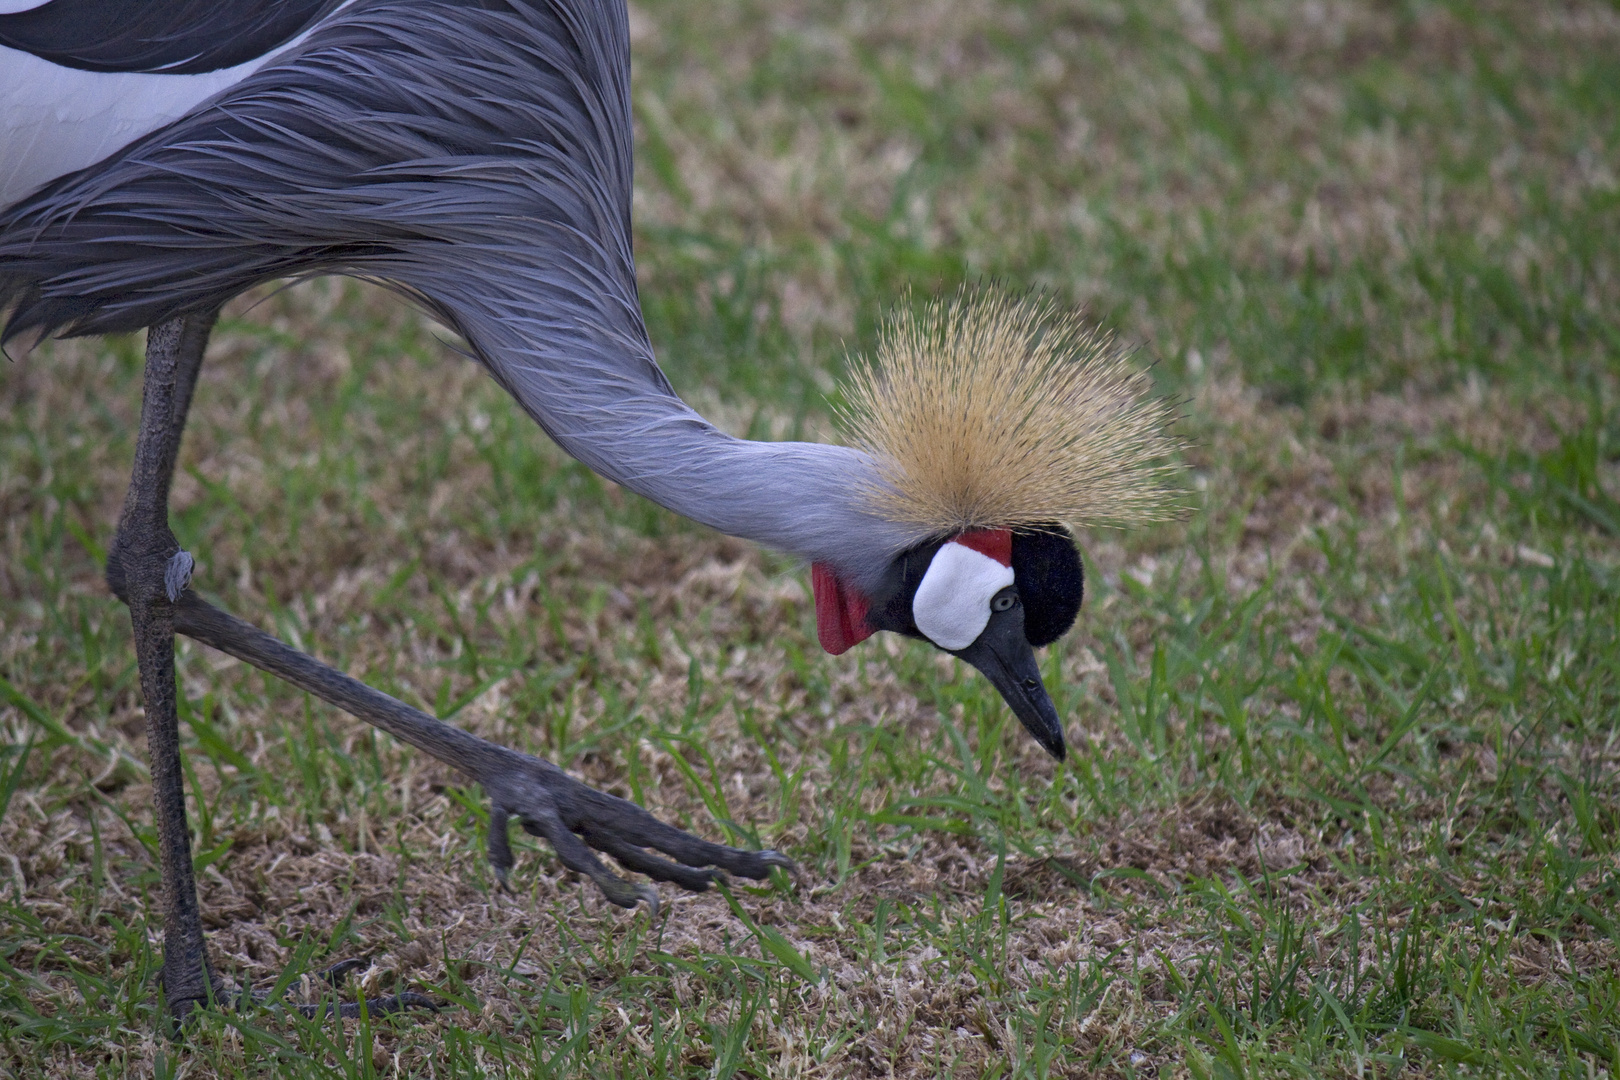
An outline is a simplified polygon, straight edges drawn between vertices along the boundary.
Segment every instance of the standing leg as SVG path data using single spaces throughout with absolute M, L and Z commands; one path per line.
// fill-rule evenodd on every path
M 110 588 L 130 609 L 147 724 L 148 746 L 159 835 L 163 894 L 164 950 L 161 984 L 172 1021 L 182 1022 L 194 1007 L 221 1000 L 221 988 L 208 957 L 200 919 L 184 800 L 183 769 L 180 754 L 173 646 L 178 602 L 186 596 L 194 561 L 173 536 L 168 523 L 168 495 L 200 364 L 217 311 L 179 318 L 149 329 L 141 420 L 132 479 L 109 557 L 106 575 Z M 434 1001 L 416 993 L 404 992 L 365 1002 L 372 1016 L 414 1008 L 437 1010 Z M 332 1008 L 326 1005 L 294 1005 L 305 1016 L 359 1016 L 362 1006 L 352 1002 Z M 364 963 L 349 960 L 318 974 L 333 986 Z M 259 995 L 245 992 L 242 1002 L 259 1002 Z
M 143 698 L 161 858 L 164 934 L 164 955 L 161 982 L 171 1015 L 181 1020 L 194 1005 L 208 1002 L 217 988 L 204 943 L 189 843 L 178 732 L 174 660 L 174 604 L 188 583 L 193 562 L 171 533 L 167 519 L 170 484 L 202 354 L 217 313 L 185 316 L 149 329 L 142 410 L 132 478 L 106 568 L 109 587 L 130 609 Z

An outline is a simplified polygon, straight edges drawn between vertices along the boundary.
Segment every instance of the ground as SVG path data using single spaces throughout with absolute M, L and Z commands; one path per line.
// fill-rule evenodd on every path
M 131 462 L 142 344 L 138 337 L 49 342 L 0 374 L 0 1063 L 13 1076 L 1387 1076 L 1612 1074 L 1620 1061 L 1620 212 L 1620 13 L 1604 4 L 1111 1 L 737 2 L 632 7 L 638 159 L 635 217 L 643 305 L 665 369 L 696 406 L 740 435 L 832 438 L 838 374 L 891 308 L 978 281 L 1039 290 L 1115 332 L 1181 409 L 1188 512 L 1169 526 L 1082 535 L 1090 590 L 1078 627 L 1042 661 L 1075 750 L 1062 766 L 1043 756 L 979 676 L 924 647 L 877 638 L 836 659 L 818 650 L 802 567 L 674 518 L 571 464 L 436 328 L 386 293 L 334 280 L 244 298 L 228 308 L 205 367 L 175 489 L 175 525 L 204 593 L 375 685 L 490 738 L 537 753 L 702 835 L 791 853 L 800 875 L 697 897 L 664 888 L 660 915 L 616 910 L 526 838 L 509 898 L 484 867 L 481 794 L 435 762 L 215 652 L 181 643 L 182 725 L 203 910 L 221 971 L 262 988 L 346 957 L 367 958 L 366 987 L 418 989 L 450 1006 L 434 1018 L 306 1024 L 266 1010 L 207 1017 L 178 1045 L 158 1036 L 152 980 L 161 939 L 142 717 L 126 616 L 99 577 Z

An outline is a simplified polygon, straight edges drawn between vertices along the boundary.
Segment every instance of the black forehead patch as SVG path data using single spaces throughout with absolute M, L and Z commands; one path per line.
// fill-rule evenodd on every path
M 1015 581 L 1025 614 L 1025 635 L 1032 647 L 1043 647 L 1055 641 L 1070 629 L 1078 616 L 1083 596 L 1083 569 L 1079 554 L 1067 530 L 1056 524 L 1013 532 L 1011 559 Z

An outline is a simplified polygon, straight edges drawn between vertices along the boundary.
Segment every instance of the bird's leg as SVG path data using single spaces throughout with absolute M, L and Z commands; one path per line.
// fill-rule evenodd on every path
M 130 608 L 147 725 L 148 745 L 159 834 L 164 926 L 164 950 L 161 983 L 172 1022 L 183 1021 L 193 1008 L 221 998 L 203 935 L 190 850 L 179 742 L 173 646 L 176 601 L 187 590 L 195 561 L 181 548 L 168 526 L 168 495 L 199 367 L 217 312 L 179 318 L 149 329 L 141 416 L 133 475 L 107 562 L 106 577 L 112 592 Z M 406 992 L 366 1003 L 372 1015 L 413 1007 L 435 1007 L 430 999 Z M 350 960 L 322 974 L 334 985 L 356 965 Z M 324 1015 L 327 1006 L 299 1005 L 306 1016 Z M 338 1006 L 340 1016 L 359 1015 L 358 1002 Z
M 167 507 L 170 482 L 198 367 L 214 315 L 181 317 L 148 330 L 142 411 L 132 478 L 109 555 L 106 574 L 109 587 L 130 609 L 143 699 L 160 848 L 164 931 L 164 951 L 161 981 L 172 1017 L 179 1019 L 215 995 L 216 981 L 204 944 L 191 858 L 178 736 L 173 648 L 173 602 L 184 589 L 193 563 L 169 530 Z
M 504 887 L 513 859 L 505 827 L 515 817 L 527 831 L 548 841 L 566 866 L 590 877 L 609 900 L 626 908 L 645 901 L 656 913 L 657 895 L 651 887 L 628 882 L 608 869 L 591 849 L 609 854 L 627 869 L 702 892 L 724 872 L 764 880 L 772 867 L 793 868 L 790 860 L 775 851 L 749 851 L 705 841 L 667 825 L 633 803 L 581 784 L 551 763 L 484 740 L 415 709 L 296 650 L 254 626 L 212 606 L 188 590 L 174 606 L 175 630 L 279 677 L 447 763 L 482 785 L 492 802 L 488 855 L 497 877 Z

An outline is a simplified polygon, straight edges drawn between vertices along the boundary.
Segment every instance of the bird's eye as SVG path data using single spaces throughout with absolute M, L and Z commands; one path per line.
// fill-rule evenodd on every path
M 1004 612 L 1011 609 L 1017 602 L 1017 595 L 1009 590 L 998 594 L 991 601 L 992 612 Z

